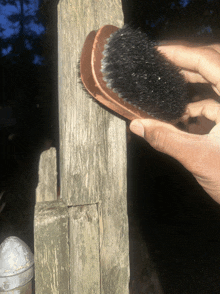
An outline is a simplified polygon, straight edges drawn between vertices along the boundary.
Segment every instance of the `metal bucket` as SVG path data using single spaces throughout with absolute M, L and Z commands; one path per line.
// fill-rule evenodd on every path
M 11 236 L 6 239 L 1 243 L 0 248 L 0 294 L 32 294 L 32 281 L 34 274 L 34 256 L 31 251 L 29 247 L 21 240 L 17 237 Z

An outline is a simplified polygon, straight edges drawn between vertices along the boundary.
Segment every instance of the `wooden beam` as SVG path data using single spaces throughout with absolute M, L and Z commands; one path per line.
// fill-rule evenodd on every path
M 69 256 L 68 223 L 68 208 L 60 201 L 51 201 L 47 202 L 37 203 L 35 207 L 35 212 L 34 245 L 35 251 L 34 255 L 35 259 L 35 293 L 40 294 L 44 293 L 51 294 L 69 294 Z
M 60 162 L 61 184 L 61 193 L 64 201 L 69 205 L 80 205 L 98 202 L 101 194 L 110 186 L 106 165 L 112 164 L 108 153 L 112 152 L 108 141 L 113 139 L 109 137 L 114 135 L 114 131 L 119 132 L 121 137 L 119 142 L 115 142 L 114 148 L 119 152 L 117 158 L 118 163 L 117 166 L 118 171 L 125 168 L 124 156 L 121 157 L 121 148 L 126 154 L 125 141 L 125 122 L 107 111 L 97 103 L 84 91 L 79 78 L 79 71 L 78 64 L 80 60 L 81 51 L 86 37 L 90 31 L 99 29 L 102 25 L 110 23 L 118 26 L 122 26 L 122 17 L 121 4 L 119 0 L 111 1 L 71 0 L 59 1 L 58 10 L 58 54 L 59 82 L 59 109 L 60 143 Z
M 57 170 L 56 153 L 56 149 L 54 148 L 50 148 L 50 149 L 43 152 L 42 153 L 40 157 L 38 175 L 39 173 L 39 180 L 38 185 L 36 189 L 36 202 L 50 201 L 57 200 Z
M 100 294 L 100 268 L 99 245 L 99 241 L 98 212 L 97 205 L 93 205 L 72 207 L 69 209 L 70 221 L 70 253 L 71 251 L 70 259 L 71 287 L 71 293 L 89 293 Z
M 60 148 L 60 154 L 61 196 L 64 202 L 70 207 L 84 206 L 84 215 L 89 215 L 90 204 L 98 207 L 99 225 L 96 231 L 97 235 L 94 239 L 95 245 L 98 237 L 99 241 L 101 283 L 100 288 L 102 294 L 110 293 L 119 294 L 129 293 L 128 287 L 129 281 L 129 251 L 127 205 L 126 190 L 127 186 L 126 177 L 127 168 L 126 151 L 126 125 L 124 121 L 109 113 L 84 91 L 79 79 L 79 70 L 78 66 L 83 45 L 86 37 L 92 30 L 96 30 L 108 23 L 119 27 L 123 26 L 123 19 L 121 3 L 119 0 L 110 1 L 92 0 L 61 0 L 58 5 L 58 48 L 59 104 Z M 77 223 L 73 219 L 72 213 L 70 218 L 71 230 L 80 234 L 82 244 L 86 244 L 87 229 L 82 227 L 82 231 L 76 230 Z M 74 283 L 82 284 L 85 278 L 81 274 L 81 280 L 75 280 L 73 272 L 77 272 L 77 264 L 75 270 L 71 271 L 70 286 L 72 293 L 76 293 Z M 75 250 L 77 245 L 71 240 L 70 260 L 77 258 L 82 252 Z M 91 257 L 87 246 L 84 252 L 89 254 L 83 258 L 89 261 Z M 87 289 L 83 294 L 92 293 Z M 79 239 L 78 234 L 74 237 Z

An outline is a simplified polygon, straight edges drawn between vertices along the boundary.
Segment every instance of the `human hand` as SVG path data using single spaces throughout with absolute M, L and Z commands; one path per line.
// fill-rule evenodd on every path
M 207 135 L 197 135 L 184 132 L 169 124 L 153 119 L 135 120 L 131 122 L 130 127 L 131 131 L 144 138 L 153 147 L 157 150 L 173 157 L 183 164 L 194 176 L 199 183 L 210 196 L 220 204 L 220 104 L 214 100 L 209 99 L 189 104 L 186 111 L 185 117 L 192 117 L 203 116 L 217 123 Z M 189 82 L 205 82 L 211 84 L 216 93 L 220 93 L 220 45 L 214 45 L 214 47 L 188 47 L 177 45 L 163 46 L 162 52 L 174 63 L 182 68 L 181 72 Z
M 177 66 L 181 68 L 181 72 L 187 81 L 193 83 L 210 83 L 215 92 L 220 96 L 220 44 L 214 44 L 207 46 L 199 46 L 183 45 L 179 44 L 175 45 L 170 44 L 170 45 L 157 46 L 157 50 L 160 52 L 168 59 Z

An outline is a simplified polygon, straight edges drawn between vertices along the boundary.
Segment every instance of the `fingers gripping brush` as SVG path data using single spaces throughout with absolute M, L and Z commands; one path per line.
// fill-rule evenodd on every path
M 177 120 L 182 116 L 189 101 L 187 93 L 187 85 L 178 68 L 170 62 L 155 48 L 155 44 L 149 40 L 146 34 L 139 30 L 134 29 L 127 25 L 120 29 L 110 25 L 108 25 L 101 28 L 97 33 L 94 31 L 87 36 L 82 52 L 80 64 L 81 78 L 84 85 L 93 97 L 106 106 L 124 117 L 129 119 L 153 117 L 159 119 L 171 122 Z

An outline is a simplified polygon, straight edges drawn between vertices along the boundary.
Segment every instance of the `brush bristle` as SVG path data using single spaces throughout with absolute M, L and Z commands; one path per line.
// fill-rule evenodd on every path
M 178 68 L 172 64 L 161 54 L 156 50 L 154 42 L 150 41 L 145 33 L 140 30 L 132 28 L 126 24 L 122 29 L 120 29 L 110 37 L 103 53 L 102 68 L 101 70 L 108 87 L 118 94 L 128 102 L 145 111 L 154 117 L 168 121 L 174 120 L 179 118 L 183 115 L 186 106 L 189 102 L 187 91 L 187 85 L 183 77 L 180 73 Z

